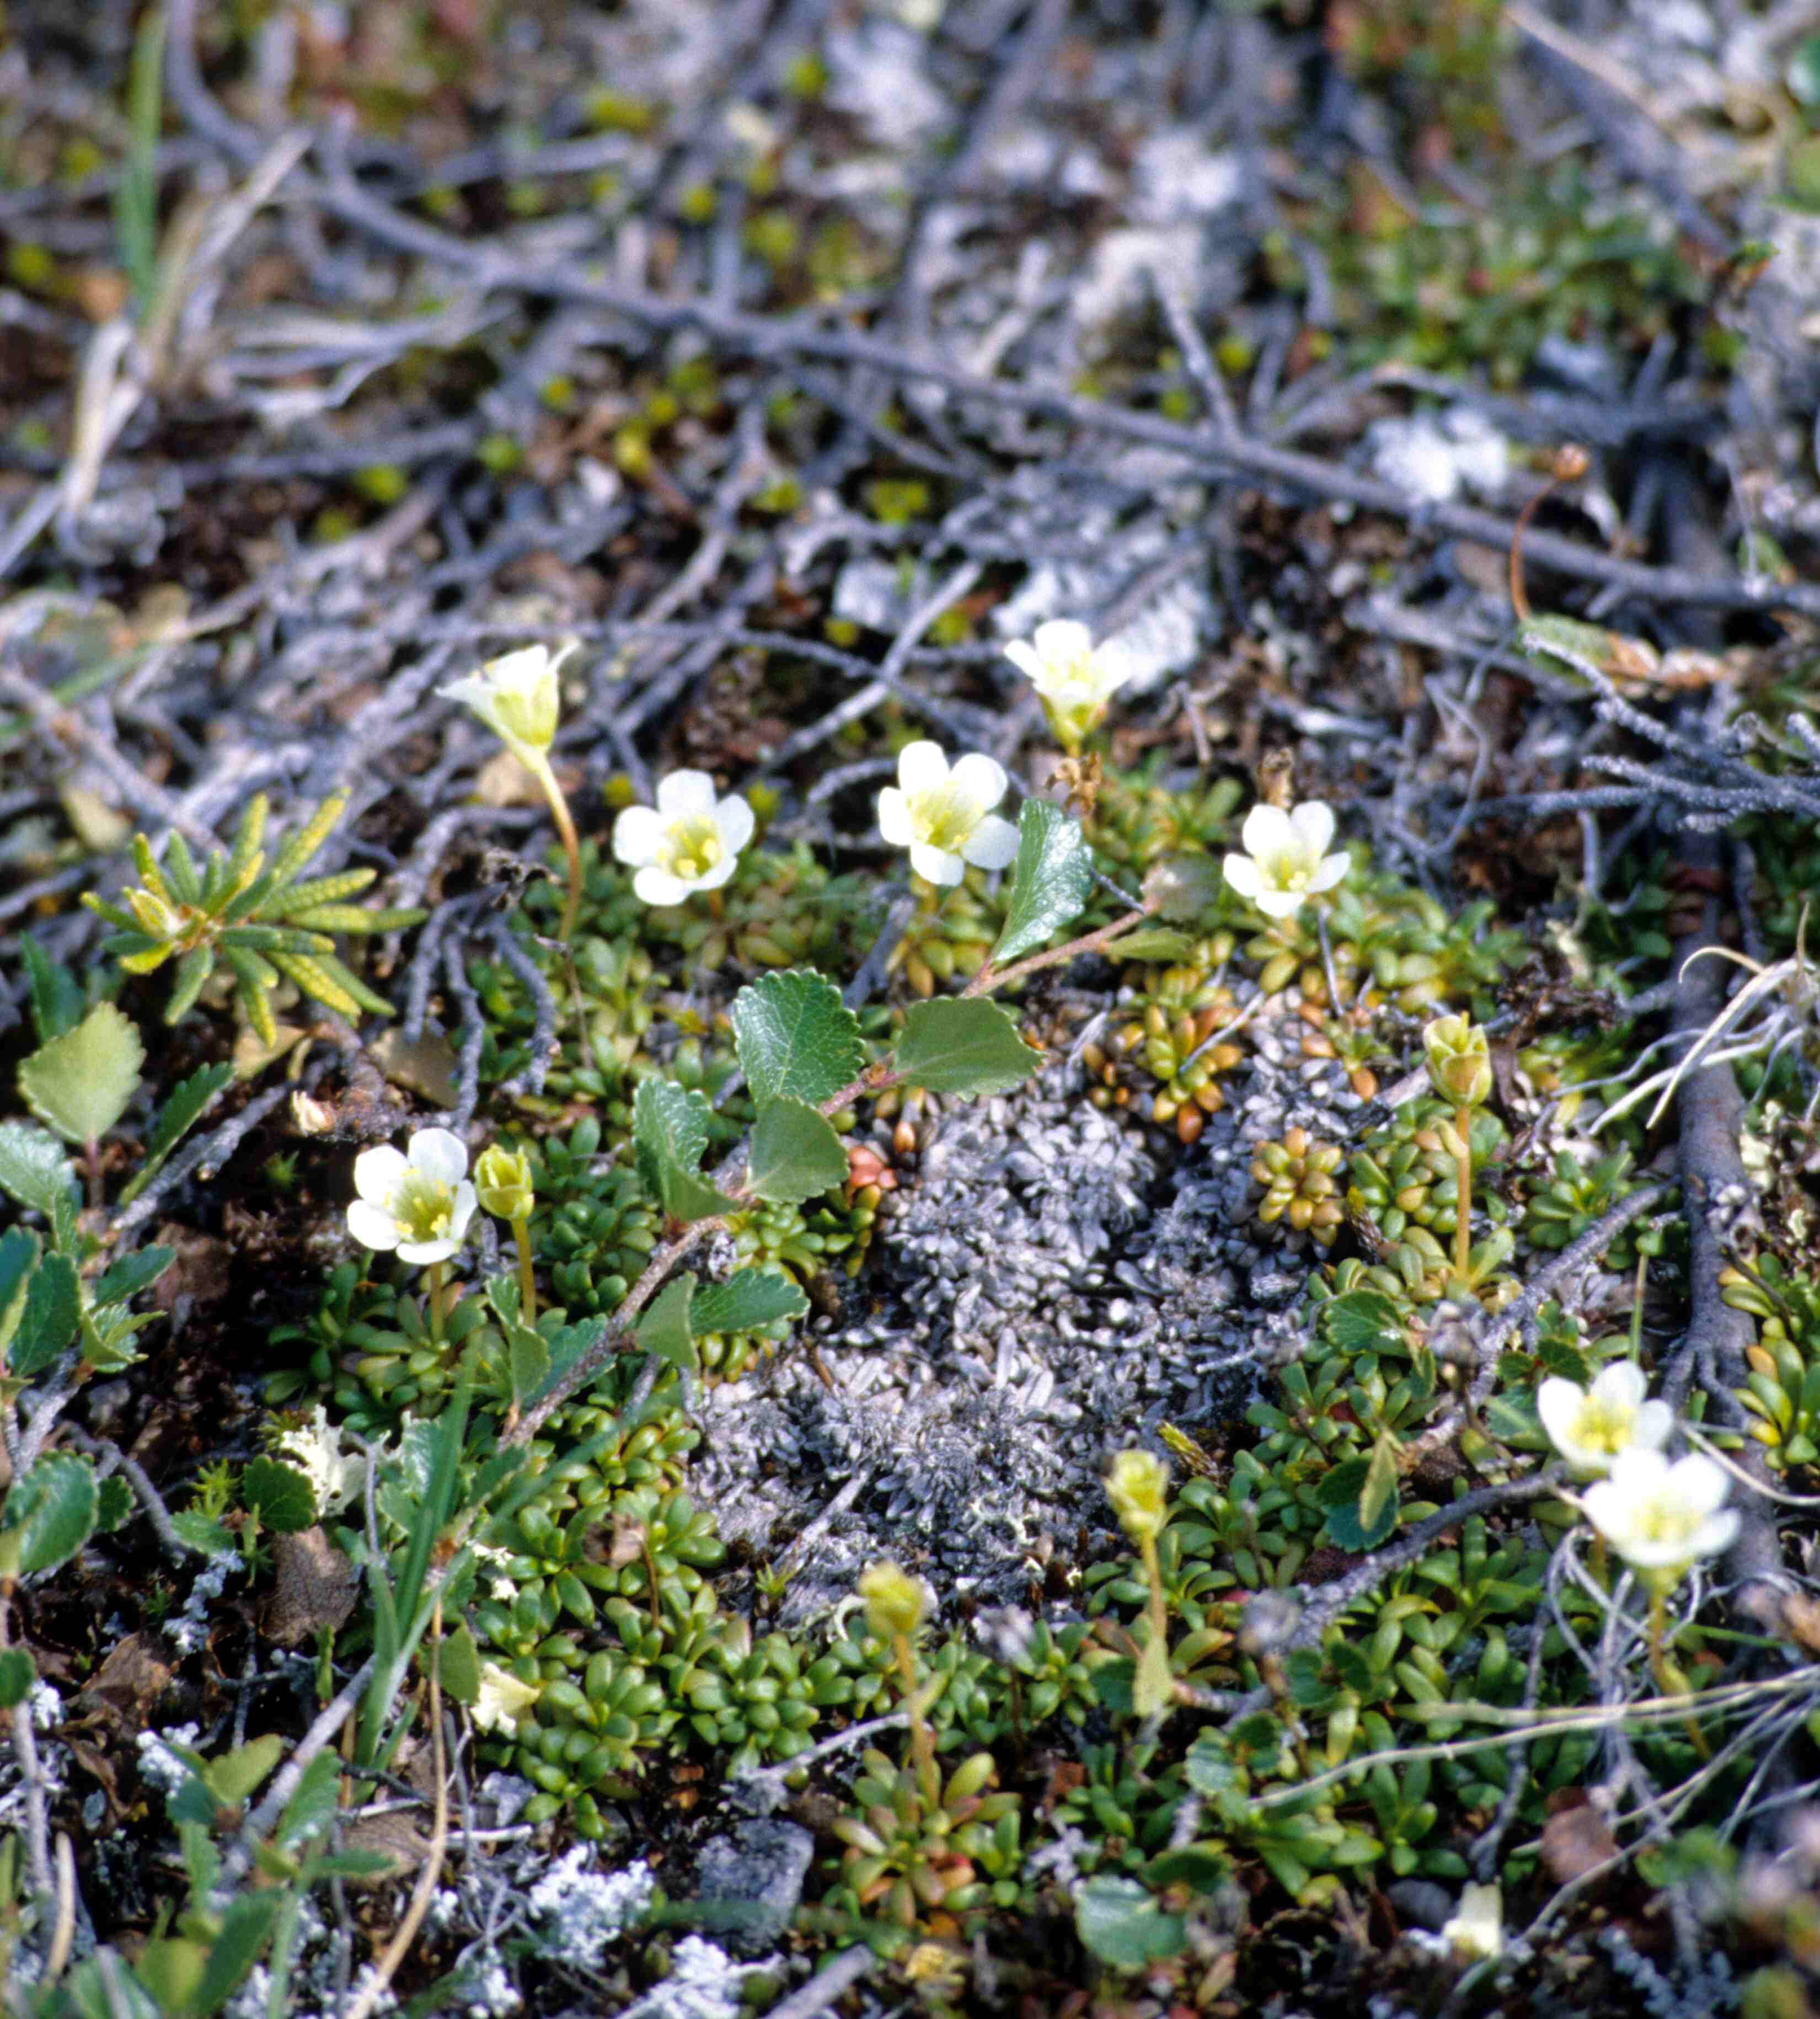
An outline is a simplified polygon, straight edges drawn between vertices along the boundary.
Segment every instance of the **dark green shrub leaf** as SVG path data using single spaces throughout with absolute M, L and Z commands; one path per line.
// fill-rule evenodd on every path
M 116 1125 L 139 1085 L 146 1053 L 136 1026 L 112 1003 L 100 1003 L 77 1027 L 42 1046 L 23 1062 L 18 1073 L 19 1089 L 38 1119 L 79 1146 L 95 1141 Z
M 134 1513 L 137 1504 L 129 1482 L 120 1473 L 114 1472 L 98 1483 L 97 1531 L 109 1534 L 122 1526 Z
M 638 1169 L 646 1186 L 672 1218 L 685 1221 L 710 1217 L 731 1209 L 733 1205 L 698 1174 L 708 1142 L 711 1108 L 704 1094 L 653 1077 L 640 1082 L 634 1100 L 634 1146 Z
M 318 1517 L 314 1492 L 309 1480 L 302 1472 L 262 1455 L 248 1463 L 241 1481 L 241 1496 L 248 1509 L 256 1513 L 265 1527 L 278 1532 L 295 1532 L 311 1526 Z
M 67 1197 L 74 1186 L 71 1162 L 54 1137 L 43 1131 L 16 1122 L 0 1122 L 0 1186 L 20 1205 L 53 1217 L 60 1202 Z
M 23 1310 L 8 1357 L 11 1372 L 28 1378 L 51 1366 L 75 1339 L 81 1313 L 76 1270 L 68 1256 L 53 1252 L 43 1256 L 31 1277 Z
M 699 1371 L 699 1359 L 690 1320 L 691 1303 L 697 1288 L 697 1278 L 685 1273 L 667 1284 L 642 1314 L 635 1328 L 635 1336 L 648 1351 L 689 1374 Z
M 42 1245 L 35 1234 L 16 1227 L 0 1238 L 0 1358 L 3 1358 L 23 1317 L 31 1280 L 39 1259 Z
M 443 1692 L 457 1701 L 471 1706 L 478 1701 L 480 1687 L 480 1658 L 472 1633 L 464 1621 L 443 1637 L 438 1657 L 440 1685 Z
M 1186 1942 L 1185 1920 L 1181 1915 L 1164 1912 L 1146 1887 L 1134 1879 L 1100 1873 L 1087 1879 L 1076 1894 L 1076 1930 L 1082 1944 L 1098 1959 L 1116 1969 L 1137 1971 L 1181 1952 Z
M 95 1283 L 93 1294 L 96 1303 L 125 1303 L 154 1284 L 175 1259 L 175 1250 L 166 1247 L 150 1246 L 127 1256 L 114 1263 Z
M 10 1709 L 24 1702 L 36 1679 L 34 1666 L 30 1655 L 23 1648 L 10 1647 L 0 1651 L 0 1709 Z
M 975 1094 L 1002 1092 L 1020 1083 L 1040 1067 L 1042 1056 L 1022 1041 L 1011 1017 L 999 1006 L 981 999 L 939 999 L 914 1004 L 909 1010 L 895 1060 L 896 1068 L 907 1082 L 933 1092 Z
M 805 1102 L 780 1097 L 760 1110 L 748 1152 L 747 1181 L 758 1197 L 770 1202 L 796 1204 L 838 1188 L 845 1183 L 848 1173 L 848 1156 L 839 1136 L 830 1122 Z
M 692 1308 L 691 1325 L 697 1336 L 738 1332 L 802 1316 L 809 1310 L 808 1299 L 800 1288 L 778 1270 L 743 1267 L 722 1282 L 704 1285 L 697 1292 Z
M 1047 800 L 1026 799 L 1019 819 L 1019 841 L 1005 925 L 991 957 L 995 965 L 1004 965 L 1037 948 L 1077 917 L 1094 888 L 1094 861 L 1080 824 Z
M 99 1496 L 93 1468 L 87 1459 L 66 1454 L 55 1454 L 41 1459 L 11 1488 L 0 1514 L 0 1572 L 19 1577 L 56 1568 L 72 1557 L 96 1530 Z
M 19 944 L 27 973 L 29 997 L 34 1029 L 40 1044 L 48 1043 L 72 1029 L 82 1017 L 85 999 L 83 989 L 71 971 L 45 952 L 31 933 L 21 934 Z
M 1336 1466 L 1320 1481 L 1316 1497 L 1327 1513 L 1326 1531 L 1337 1547 L 1350 1551 L 1366 1551 L 1378 1546 L 1395 1529 L 1398 1517 L 1398 1477 L 1393 1452 L 1388 1441 L 1380 1439 L 1370 1457 L 1348 1460 Z
M 1405 1350 L 1404 1331 L 1397 1306 L 1391 1298 L 1379 1291 L 1354 1290 L 1333 1297 L 1320 1307 L 1320 1326 L 1324 1335 L 1336 1348 L 1349 1354 L 1367 1351 L 1396 1353 Z
M 833 984 L 813 971 L 794 970 L 768 973 L 738 992 L 731 1012 L 740 1065 L 759 1110 L 775 1099 L 788 1096 L 816 1107 L 856 1078 L 863 1069 L 867 1057 L 859 1023 Z
M 121 1195 L 121 1204 L 130 1203 L 162 1165 L 182 1139 L 213 1104 L 220 1093 L 233 1079 L 233 1067 L 229 1062 L 207 1066 L 177 1083 L 158 1113 L 141 1165 Z

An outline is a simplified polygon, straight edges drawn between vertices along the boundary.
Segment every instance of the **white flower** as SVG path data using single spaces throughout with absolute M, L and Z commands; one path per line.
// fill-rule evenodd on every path
M 1348 874 L 1351 858 L 1344 851 L 1327 854 L 1336 828 L 1333 812 L 1323 802 L 1307 802 L 1288 812 L 1264 803 L 1255 806 L 1245 821 L 1240 837 L 1246 854 L 1227 854 L 1223 870 L 1228 885 L 1269 917 L 1287 918 L 1300 910 L 1308 898 L 1335 886 Z
M 1739 1517 L 1735 1511 L 1721 1507 L 1729 1484 L 1723 1468 L 1704 1455 L 1694 1453 L 1672 1463 L 1659 1451 L 1632 1447 L 1616 1456 L 1608 1476 L 1587 1488 L 1579 1502 L 1587 1517 L 1619 1554 L 1655 1587 L 1671 1586 L 1697 1560 L 1724 1550 L 1736 1534 Z
M 1459 1955 L 1474 1959 L 1493 1959 L 1503 1952 L 1502 1895 L 1498 1884 L 1468 1883 L 1464 1887 L 1457 1912 L 1442 1927 L 1442 1938 Z
M 554 654 L 541 643 L 487 662 L 478 672 L 436 690 L 440 696 L 464 704 L 496 733 L 520 759 L 535 770 L 545 764 L 558 726 L 560 699 L 557 675 L 563 662 L 579 647 L 573 641 Z
M 541 1695 L 541 1685 L 526 1684 L 506 1669 L 489 1661 L 480 1666 L 479 1694 L 471 1713 L 474 1724 L 483 1731 L 515 1730 Z
M 657 809 L 630 807 L 619 815 L 613 836 L 613 853 L 619 861 L 637 868 L 633 889 L 641 900 L 656 907 L 679 904 L 694 891 L 716 890 L 733 876 L 740 851 L 751 838 L 755 821 L 750 804 L 737 795 L 716 800 L 713 779 L 705 772 L 686 769 L 668 775 L 657 785 Z
M 979 752 L 962 756 L 950 769 L 944 752 L 934 741 L 920 741 L 907 745 L 899 754 L 897 786 L 885 788 L 878 796 L 878 822 L 886 843 L 908 849 L 913 870 L 933 884 L 950 886 L 960 883 L 968 864 L 995 870 L 1008 867 L 1017 855 L 1018 831 L 1012 823 L 991 813 L 1007 791 L 1007 774 L 997 761 Z
M 447 1129 L 432 1126 L 414 1133 L 405 1154 L 389 1145 L 367 1150 L 356 1159 L 353 1176 L 358 1198 L 346 1210 L 349 1230 L 362 1245 L 380 1252 L 396 1251 L 407 1263 L 422 1266 L 439 1263 L 456 1252 L 477 1205 L 475 1187 L 467 1179 L 467 1151 L 461 1139 Z
M 319 1517 L 341 1510 L 364 1488 L 367 1463 L 363 1455 L 342 1450 L 340 1430 L 328 1423 L 325 1406 L 317 1404 L 308 1424 L 284 1431 L 277 1441 L 276 1451 L 303 1473 L 310 1482 Z
M 1004 653 L 1029 678 L 1044 702 L 1058 736 L 1073 749 L 1098 724 L 1113 693 L 1138 670 L 1129 654 L 1116 640 L 1108 640 L 1095 647 L 1087 626 L 1075 621 L 1056 620 L 1038 625 L 1030 642 L 1015 641 L 1006 645 Z
M 1537 1393 L 1537 1413 L 1554 1446 L 1579 1477 L 1589 1480 L 1605 1475 L 1619 1455 L 1631 1448 L 1660 1450 L 1675 1427 L 1674 1411 L 1660 1399 L 1646 1400 L 1646 1377 L 1633 1361 L 1613 1361 L 1601 1370 L 1588 1390 L 1567 1379 L 1553 1376 L 1542 1382 Z

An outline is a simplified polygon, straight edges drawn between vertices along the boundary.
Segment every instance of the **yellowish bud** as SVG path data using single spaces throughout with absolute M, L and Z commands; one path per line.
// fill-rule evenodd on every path
M 479 1204 L 490 1215 L 514 1223 L 530 1218 L 534 1197 L 530 1162 L 527 1156 L 511 1151 L 496 1142 L 479 1157 L 475 1169 L 475 1181 Z
M 913 1637 L 921 1624 L 925 1608 L 924 1586 L 888 1559 L 872 1565 L 860 1576 L 857 1589 L 865 1602 L 868 1631 L 884 1640 Z
M 1429 1076 L 1437 1093 L 1457 1107 L 1478 1107 L 1489 1098 L 1494 1083 L 1485 1030 L 1473 1024 L 1467 1015 L 1459 1014 L 1433 1020 L 1424 1028 L 1423 1039 Z
M 1133 1448 L 1117 1454 L 1104 1484 L 1124 1532 L 1134 1542 L 1155 1538 L 1167 1521 L 1168 1470 L 1163 1462 L 1148 1451 Z

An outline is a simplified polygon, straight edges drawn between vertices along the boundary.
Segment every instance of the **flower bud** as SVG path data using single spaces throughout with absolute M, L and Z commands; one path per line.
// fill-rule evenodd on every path
M 1423 1039 L 1430 1079 L 1437 1093 L 1457 1107 L 1477 1107 L 1489 1099 L 1493 1083 L 1486 1034 L 1463 1013 L 1432 1020 L 1424 1028 Z
M 530 1218 L 534 1194 L 529 1157 L 510 1151 L 498 1142 L 488 1148 L 478 1160 L 474 1173 L 479 1204 L 490 1214 L 513 1224 Z
M 925 1590 L 921 1581 L 910 1575 L 894 1562 L 886 1560 L 872 1565 L 859 1577 L 858 1591 L 865 1602 L 868 1630 L 882 1640 L 912 1637 L 921 1626 L 925 1609 Z
M 1134 1448 L 1118 1453 L 1105 1481 L 1105 1489 L 1126 1535 L 1134 1542 L 1156 1537 L 1167 1522 L 1168 1471 L 1163 1462 L 1146 1450 Z

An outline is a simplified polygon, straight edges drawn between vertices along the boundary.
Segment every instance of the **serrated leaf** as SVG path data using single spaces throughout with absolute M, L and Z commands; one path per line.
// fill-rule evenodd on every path
M 990 957 L 996 966 L 1008 963 L 1037 948 L 1078 916 L 1091 892 L 1094 882 L 1093 858 L 1080 824 L 1047 801 L 1026 798 L 1019 816 L 1019 841 L 1005 926 Z
M 156 1282 L 175 1259 L 175 1251 L 169 1248 L 152 1245 L 121 1258 L 110 1267 L 93 1285 L 93 1300 L 98 1304 L 126 1302 Z
M 233 1899 L 222 1916 L 220 1930 L 208 1948 L 207 1961 L 188 2008 L 202 2019 L 218 2013 L 250 1973 L 264 1948 L 286 1896 L 282 1889 L 270 1888 L 243 1894 Z
M 9 1491 L 0 1513 L 0 1573 L 16 1577 L 56 1568 L 74 1556 L 95 1531 L 98 1510 L 98 1493 L 93 1467 L 87 1459 L 60 1452 L 39 1460 Z
M 734 1204 L 700 1176 L 698 1170 L 709 1140 L 710 1105 L 703 1093 L 657 1078 L 640 1081 L 634 1098 L 633 1131 L 635 1160 L 642 1182 L 672 1218 L 689 1222 L 733 1209 Z
M 1164 1912 L 1147 1888 L 1137 1880 L 1104 1873 L 1095 1875 L 1081 1885 L 1075 1896 L 1076 1931 L 1084 1946 L 1099 1960 L 1116 1969 L 1134 1972 L 1181 1953 L 1187 1943 L 1184 1916 Z
M 279 1533 L 294 1533 L 313 1525 L 318 1515 L 312 1483 L 302 1472 L 268 1457 L 260 1456 L 248 1462 L 240 1481 L 241 1496 L 247 1507 L 258 1515 L 264 1527 Z
M 211 1792 L 224 1804 L 237 1805 L 248 1800 L 274 1769 L 287 1749 L 288 1742 L 281 1734 L 271 1733 L 248 1742 L 216 1760 L 208 1761 L 203 1775 Z
M 8 1357 L 9 1372 L 27 1379 L 49 1368 L 76 1339 L 80 1318 L 80 1301 L 76 1270 L 67 1256 L 54 1252 L 45 1255 L 34 1270 Z
M 813 1107 L 800 1100 L 780 1097 L 761 1109 L 753 1130 L 747 1155 L 747 1182 L 758 1198 L 773 1203 L 798 1204 L 845 1185 L 848 1174 L 848 1155 L 834 1126 Z
M 50 1042 L 72 1029 L 82 1017 L 85 999 L 83 989 L 71 971 L 45 952 L 31 934 L 21 934 L 19 943 L 27 973 L 29 999 L 35 1031 L 41 1043 Z
M 443 1637 L 437 1658 L 440 1684 L 443 1691 L 458 1702 L 471 1706 L 478 1701 L 480 1687 L 480 1659 L 473 1635 L 464 1621 Z
M 1382 1292 L 1356 1289 L 1332 1298 L 1320 1308 L 1319 1323 L 1323 1334 L 1337 1350 L 1348 1354 L 1399 1351 L 1405 1346 L 1403 1325 L 1396 1303 Z
M 235 1553 L 234 1538 L 221 1524 L 194 1510 L 172 1513 L 172 1528 L 182 1542 L 207 1557 Z
M 42 1245 L 37 1234 L 16 1227 L 0 1238 L 0 1363 L 3 1361 L 24 1314 L 31 1280 L 39 1260 Z
M 1000 1093 L 1020 1083 L 1040 1067 L 1042 1056 L 1022 1041 L 1011 1017 L 999 1005 L 979 999 L 941 999 L 915 1003 L 909 1010 L 893 1064 L 906 1082 L 932 1092 L 972 1094 Z
M 541 1392 L 550 1377 L 551 1354 L 548 1345 L 538 1332 L 528 1327 L 519 1325 L 513 1327 L 507 1336 L 512 1394 L 521 1407 Z
M 20 1205 L 54 1217 L 60 1199 L 67 1198 L 74 1187 L 71 1165 L 56 1138 L 44 1131 L 17 1122 L 0 1122 L 0 1187 Z
M 342 1761 L 332 1748 L 319 1753 L 306 1767 L 285 1808 L 273 1836 L 276 1846 L 288 1853 L 300 1850 L 327 1825 L 338 1812 Z
M 134 1513 L 137 1504 L 130 1484 L 120 1473 L 114 1473 L 98 1483 L 97 1531 L 109 1534 L 121 1527 Z
M 642 1315 L 635 1328 L 635 1336 L 648 1352 L 691 1375 L 700 1369 L 691 1322 L 691 1303 L 697 1288 L 697 1278 L 685 1273 L 666 1285 Z
M 1398 1477 L 1393 1448 L 1388 1439 L 1380 1438 L 1369 1457 L 1348 1460 L 1334 1467 L 1320 1482 L 1316 1497 L 1327 1513 L 1326 1531 L 1337 1547 L 1350 1551 L 1368 1551 L 1378 1546 L 1395 1528 L 1398 1517 Z
M 146 1055 L 137 1028 L 114 1004 L 101 1003 L 72 1030 L 41 1047 L 23 1062 L 18 1073 L 19 1089 L 38 1118 L 75 1144 L 94 1143 L 118 1122 L 139 1085 Z
M 740 1065 L 759 1109 L 773 1100 L 788 1096 L 817 1106 L 856 1079 L 865 1067 L 866 1053 L 857 1017 L 844 1004 L 838 990 L 822 976 L 810 970 L 791 970 L 767 974 L 738 991 L 730 1010 Z
M 29 1694 L 36 1679 L 35 1668 L 31 1655 L 24 1648 L 9 1647 L 0 1652 L 0 1709 L 11 1709 L 23 1702 Z
M 179 1082 L 158 1112 L 140 1168 L 121 1195 L 121 1205 L 129 1204 L 161 1165 L 182 1139 L 213 1104 L 220 1093 L 234 1078 L 234 1068 L 231 1062 L 223 1062 L 203 1067 Z
M 776 1269 L 742 1268 L 722 1282 L 702 1286 L 696 1295 L 691 1313 L 692 1329 L 697 1336 L 743 1331 L 805 1315 L 809 1305 L 801 1288 Z

